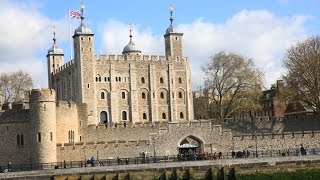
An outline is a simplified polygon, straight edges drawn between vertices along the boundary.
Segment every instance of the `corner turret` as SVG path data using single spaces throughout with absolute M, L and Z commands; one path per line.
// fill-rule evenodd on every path
M 97 124 L 96 111 L 96 99 L 91 97 L 95 97 L 96 91 L 95 92 L 96 86 L 95 78 L 96 72 L 96 61 L 94 49 L 94 35 L 91 30 L 91 29 L 84 25 L 84 4 L 81 3 L 81 23 L 79 27 L 75 31 L 73 38 L 74 41 L 75 63 L 77 67 L 77 81 L 79 81 L 74 83 L 78 84 L 77 89 L 74 91 L 77 92 L 74 99 L 76 103 L 82 103 L 84 102 L 88 104 L 88 113 L 93 114 L 88 118 L 89 123 L 93 124 Z
M 64 55 L 62 49 L 57 46 L 56 41 L 56 30 L 54 26 L 53 29 L 53 43 L 52 47 L 48 50 L 47 58 L 48 78 L 48 87 L 50 88 L 54 88 L 53 85 L 53 81 L 52 77 L 54 72 L 61 66 L 64 64 Z
M 165 40 L 165 54 L 167 57 L 171 57 L 178 58 L 183 57 L 183 45 L 182 47 L 183 39 L 183 33 L 181 33 L 175 32 L 174 26 L 173 23 L 173 7 L 171 4 L 170 9 L 170 26 L 167 28 L 166 33 L 164 36 Z
M 57 161 L 56 152 L 57 154 L 56 147 L 56 114 L 55 91 L 52 89 L 33 89 L 30 94 L 30 124 L 29 128 L 30 136 L 30 155 L 31 163 L 35 164 L 42 163 L 49 163 Z
M 130 33 L 129 38 L 130 36 L 130 40 L 129 44 L 126 45 L 123 50 L 122 54 L 127 55 L 141 55 L 141 51 L 136 48 L 135 44 L 132 40 L 132 27 L 130 24 Z

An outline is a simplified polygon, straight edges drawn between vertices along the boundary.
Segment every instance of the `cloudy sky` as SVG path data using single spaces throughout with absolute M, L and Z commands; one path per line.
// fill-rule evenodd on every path
M 172 0 L 122 0 L 112 1 L 98 0 L 92 1 L 84 0 L 85 7 L 85 23 L 95 32 L 95 48 L 96 54 L 121 54 L 123 47 L 129 42 L 128 31 L 129 24 L 133 24 L 133 39 L 139 49 L 145 54 L 164 55 L 164 46 L 163 35 L 169 24 L 169 5 L 174 4 L 174 24 L 179 32 L 184 32 L 184 54 L 189 58 L 192 70 L 193 90 L 199 89 L 203 82 L 201 68 L 209 62 L 211 56 L 220 51 L 231 51 L 255 60 L 256 66 L 266 73 L 264 87 L 268 88 L 286 72 L 282 65 L 282 60 L 287 48 L 310 36 L 319 34 L 320 28 L 319 24 L 320 20 L 320 0 L 267 0 L 263 1 L 255 0 L 200 0 L 196 1 Z M 47 87 L 46 53 L 52 45 L 52 26 L 56 26 L 57 32 L 57 43 L 63 50 L 65 54 L 65 62 L 70 60 L 70 48 L 69 23 L 72 31 L 81 23 L 76 19 L 68 21 L 68 9 L 79 10 L 80 0 L 0 0 L 0 73 L 17 71 L 21 69 L 31 74 L 34 80 L 35 86 Z

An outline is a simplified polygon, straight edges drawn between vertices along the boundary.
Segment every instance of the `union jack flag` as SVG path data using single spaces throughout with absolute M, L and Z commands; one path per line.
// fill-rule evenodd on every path
M 77 19 L 81 18 L 81 14 L 79 12 L 73 11 L 69 11 L 69 16 L 72 18 L 79 18 Z

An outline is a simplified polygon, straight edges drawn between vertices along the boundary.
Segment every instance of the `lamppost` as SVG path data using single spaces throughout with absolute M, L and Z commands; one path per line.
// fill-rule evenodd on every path
M 255 146 L 256 150 L 255 148 L 256 153 L 254 154 L 256 154 L 256 158 L 258 158 L 258 154 L 257 143 L 257 132 L 255 131 L 253 135 L 254 135 L 255 141 Z
M 153 161 L 155 164 L 156 160 L 156 152 L 155 141 L 155 137 L 154 136 L 150 137 L 152 138 L 153 150 Z
M 155 137 L 158 135 L 155 133 L 150 133 L 149 136 L 150 134 L 151 141 L 153 148 L 153 161 L 155 164 L 156 160 L 156 150 Z

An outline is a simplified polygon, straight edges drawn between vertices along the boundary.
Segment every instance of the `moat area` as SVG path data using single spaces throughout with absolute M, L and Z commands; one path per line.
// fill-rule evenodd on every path
M 159 163 L 138 164 L 109 165 L 92 167 L 72 168 L 67 167 L 62 169 L 39 170 L 35 171 L 27 171 L 3 173 L 0 174 L 0 179 L 79 179 L 194 179 L 216 179 L 217 176 L 221 175 L 221 168 L 224 167 L 224 175 L 226 178 L 230 174 L 230 170 L 234 167 L 236 175 L 256 173 L 266 173 L 268 174 L 280 172 L 293 172 L 297 170 L 311 170 L 319 172 L 320 156 L 318 155 L 308 155 L 306 156 L 289 156 L 279 157 L 257 158 L 224 159 L 193 161 L 187 161 Z M 309 178 L 314 179 L 311 174 Z

